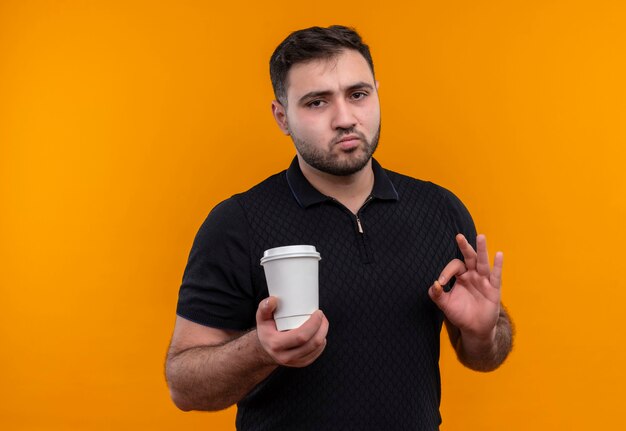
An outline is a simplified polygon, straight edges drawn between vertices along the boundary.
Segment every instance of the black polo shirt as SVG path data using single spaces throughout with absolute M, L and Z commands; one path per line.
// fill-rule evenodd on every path
M 289 169 L 271 177 L 246 192 L 233 196 L 215 207 L 200 228 L 192 248 L 180 290 L 177 314 L 186 319 L 212 327 L 240 330 L 253 329 L 258 303 L 269 295 L 260 260 L 264 250 L 275 247 L 300 244 L 314 245 L 321 255 L 319 270 L 320 306 L 330 323 L 325 352 L 312 364 L 304 368 L 280 367 L 238 403 L 237 428 L 243 430 L 437 430 L 441 421 L 440 414 L 439 339 L 443 315 L 430 299 L 427 290 L 448 262 L 460 256 L 454 236 L 462 232 L 473 244 L 476 233 L 471 217 L 461 202 L 450 192 L 432 183 L 418 180 L 386 170 L 373 160 L 375 182 L 371 195 L 356 215 L 333 199 L 320 193 L 305 179 L 295 158 Z

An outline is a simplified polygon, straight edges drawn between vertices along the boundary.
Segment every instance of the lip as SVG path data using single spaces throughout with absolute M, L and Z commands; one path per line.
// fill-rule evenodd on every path
M 337 147 L 344 151 L 350 152 L 354 150 L 359 147 L 361 140 L 359 136 L 354 135 L 343 137 L 343 138 L 336 142 Z
M 336 142 L 339 143 L 350 142 L 355 140 L 359 140 L 360 139 L 359 136 L 355 135 L 349 135 L 344 137 L 338 141 Z

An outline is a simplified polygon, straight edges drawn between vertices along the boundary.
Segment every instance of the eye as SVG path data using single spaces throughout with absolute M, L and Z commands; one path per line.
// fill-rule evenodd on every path
M 316 100 L 314 100 L 307 103 L 306 106 L 310 108 L 318 108 L 322 106 L 326 103 L 324 100 L 318 99 Z
M 367 97 L 368 94 L 365 92 L 361 91 L 357 91 L 357 92 L 351 94 L 351 98 L 354 100 L 360 100 L 366 97 Z

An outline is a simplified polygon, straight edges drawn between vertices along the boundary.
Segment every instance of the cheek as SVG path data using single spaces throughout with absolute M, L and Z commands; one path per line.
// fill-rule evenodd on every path
M 364 126 L 369 130 L 375 132 L 377 131 L 380 123 L 380 110 L 375 110 L 377 111 L 369 112 L 365 118 L 364 116 Z
M 376 122 L 380 122 L 381 113 L 380 112 L 380 108 L 379 104 L 376 104 L 376 106 L 374 110 L 373 111 L 373 116 Z
M 325 129 L 322 122 L 320 117 L 316 116 L 315 118 L 308 116 L 299 116 L 295 122 L 290 123 L 294 132 L 299 134 L 305 137 L 309 140 L 314 140 L 316 141 L 322 139 L 325 132 Z
M 362 124 L 369 128 L 373 128 L 377 129 L 378 125 L 380 121 L 380 107 L 378 103 L 373 102 L 373 103 L 363 107 L 360 113 L 359 118 Z

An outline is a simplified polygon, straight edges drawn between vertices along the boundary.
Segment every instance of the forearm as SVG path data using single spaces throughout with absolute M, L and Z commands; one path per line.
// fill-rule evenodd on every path
M 483 336 L 465 333 L 447 322 L 447 327 L 450 338 L 460 362 L 473 370 L 486 372 L 494 370 L 502 364 L 512 349 L 514 334 L 514 328 L 510 318 L 505 308 L 502 304 L 496 325 L 490 334 Z
M 198 346 L 178 352 L 169 352 L 165 371 L 172 398 L 175 404 L 182 410 L 218 410 L 226 408 L 236 403 L 252 390 L 255 386 L 267 377 L 277 366 L 268 354 L 264 351 L 259 342 L 256 330 L 252 330 L 237 338 L 216 346 Z

